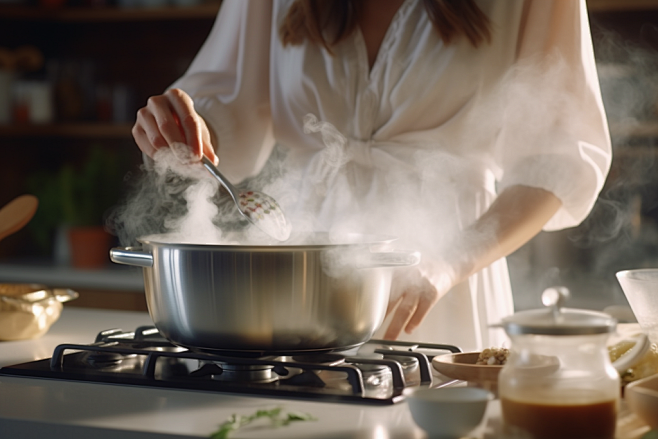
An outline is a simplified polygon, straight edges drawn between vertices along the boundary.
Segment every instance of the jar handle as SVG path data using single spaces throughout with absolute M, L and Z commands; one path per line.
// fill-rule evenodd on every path
M 615 369 L 621 374 L 634 365 L 640 360 L 649 349 L 651 344 L 646 334 L 642 333 L 634 337 L 636 341 L 635 345 L 614 362 L 612 364 Z

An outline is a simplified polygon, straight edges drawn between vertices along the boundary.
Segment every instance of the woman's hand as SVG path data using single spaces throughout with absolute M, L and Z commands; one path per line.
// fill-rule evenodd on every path
M 191 148 L 192 154 L 200 160 L 203 153 L 216 164 L 218 160 L 211 141 L 211 133 L 203 118 L 198 115 L 194 108 L 194 104 L 190 96 L 180 89 L 170 89 L 161 95 L 153 96 L 148 99 L 147 105 L 138 111 L 136 121 L 131 132 L 139 148 L 151 158 L 158 149 L 180 143 L 187 145 Z
M 561 201 L 552 193 L 543 189 L 519 185 L 506 188 L 483 215 L 462 233 L 443 255 L 443 262 L 426 262 L 421 266 L 396 273 L 391 286 L 391 299 L 386 314 L 395 313 L 383 338 L 395 340 L 403 331 L 410 333 L 418 326 L 438 300 L 453 287 L 495 261 L 512 253 L 539 233 L 544 225 L 561 208 Z
M 428 275 L 423 268 L 414 267 L 408 270 L 399 270 L 393 277 L 391 289 L 391 295 L 386 314 L 394 313 L 383 339 L 392 340 L 397 339 L 403 331 L 409 334 L 421 323 L 431 309 L 443 295 L 447 293 L 454 284 L 448 271 L 434 271 L 434 275 Z

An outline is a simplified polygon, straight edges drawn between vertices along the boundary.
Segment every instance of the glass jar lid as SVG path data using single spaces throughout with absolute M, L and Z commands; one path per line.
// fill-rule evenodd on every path
M 502 325 L 508 335 L 534 334 L 539 335 L 558 335 L 562 336 L 575 335 L 588 335 L 608 333 L 615 331 L 617 322 L 614 318 L 605 313 L 596 311 L 579 309 L 561 308 L 562 303 L 569 297 L 569 291 L 565 287 L 548 288 L 542 295 L 542 301 L 547 308 L 519 312 L 504 319 Z
M 559 317 L 556 319 L 550 310 L 542 309 L 519 312 L 503 320 L 503 326 L 506 332 L 510 335 L 532 334 L 543 335 L 581 335 L 609 333 L 615 331 L 617 321 L 610 316 L 601 312 L 577 309 L 570 309 L 562 308 Z

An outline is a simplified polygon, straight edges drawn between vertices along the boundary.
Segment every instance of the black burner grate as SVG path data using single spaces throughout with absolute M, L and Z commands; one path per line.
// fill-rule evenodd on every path
M 332 402 L 349 402 L 387 405 L 402 401 L 406 384 L 402 367 L 393 357 L 414 357 L 418 362 L 421 386 L 429 386 L 433 383 L 430 362 L 433 357 L 419 350 L 460 352 L 459 348 L 449 345 L 376 340 L 366 342 L 375 346 L 374 352 L 383 355 L 384 359 L 340 352 L 324 353 L 304 353 L 294 356 L 274 355 L 264 352 L 255 357 L 253 351 L 244 356 L 242 352 L 194 352 L 168 342 L 154 327 L 140 327 L 131 333 L 116 329 L 104 331 L 98 334 L 94 343 L 89 345 L 63 344 L 56 347 L 51 358 L 0 368 L 0 374 L 17 376 L 178 389 L 245 394 L 283 398 L 301 398 Z M 380 370 L 389 369 L 391 380 L 386 392 L 368 391 L 368 381 L 364 379 L 364 366 Z M 223 379 L 222 375 L 245 369 L 247 373 L 251 369 L 257 370 L 259 375 L 265 374 L 273 379 Z M 342 377 L 338 380 L 327 380 L 326 376 L 337 377 Z M 242 376 L 249 373 L 236 374 Z

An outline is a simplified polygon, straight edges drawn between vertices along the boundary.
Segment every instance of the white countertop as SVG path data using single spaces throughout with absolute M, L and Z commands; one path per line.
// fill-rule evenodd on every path
M 264 423 L 242 428 L 230 435 L 232 439 L 284 438 L 295 439 L 309 438 L 328 439 L 422 439 L 427 437 L 413 422 L 406 402 L 384 407 L 358 404 L 345 404 L 281 399 L 118 385 L 71 382 L 43 379 L 0 376 L 0 438 L 22 439 L 46 437 L 50 439 L 79 437 L 135 439 L 206 438 L 232 414 L 251 415 L 257 410 L 281 407 L 285 412 L 294 411 L 307 413 L 315 417 L 316 421 L 306 421 L 275 429 Z M 65 308 L 62 316 L 42 338 L 28 341 L 0 342 L 0 367 L 50 357 L 55 346 L 62 343 L 91 343 L 98 332 L 113 328 L 133 330 L 140 326 L 153 324 L 147 313 L 71 308 Z M 499 405 L 497 400 L 490 403 L 484 423 L 472 435 L 479 439 L 500 438 Z M 620 439 L 637 439 L 649 429 L 627 413 L 620 420 Z

